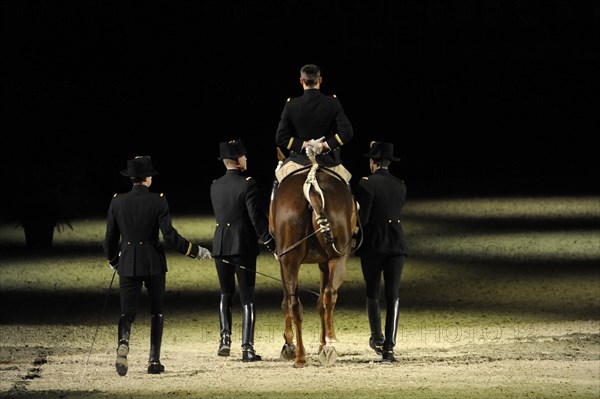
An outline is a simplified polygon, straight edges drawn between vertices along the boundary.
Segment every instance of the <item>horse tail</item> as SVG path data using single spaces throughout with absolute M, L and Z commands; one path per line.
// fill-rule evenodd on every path
M 329 257 L 341 256 L 343 254 L 336 248 L 331 226 L 325 208 L 325 196 L 316 178 L 316 172 L 319 166 L 314 164 L 305 183 L 304 192 L 306 198 L 312 207 L 316 224 L 319 226 L 314 228 L 322 233 L 328 248 L 326 251 Z
M 319 227 L 318 228 L 323 235 L 328 245 L 334 245 L 334 240 L 333 235 L 331 231 L 331 226 L 326 213 L 324 205 L 324 200 L 322 192 L 318 192 L 316 188 L 312 187 L 308 193 L 310 205 L 311 204 L 315 216 L 315 220 Z

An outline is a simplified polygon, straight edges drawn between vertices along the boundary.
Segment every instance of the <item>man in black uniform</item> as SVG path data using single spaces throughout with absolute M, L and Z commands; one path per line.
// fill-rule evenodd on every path
M 121 312 L 118 324 L 118 339 L 116 369 L 119 375 L 124 376 L 128 370 L 127 356 L 129 352 L 129 343 L 131 326 L 136 316 L 136 311 L 143 284 L 145 285 L 150 299 L 151 325 L 149 358 L 147 372 L 151 374 L 159 374 L 165 370 L 160 361 L 160 355 L 163 327 L 163 307 L 167 266 L 165 252 L 158 238 L 159 229 L 167 244 L 182 254 L 197 259 L 206 259 L 211 257 L 209 250 L 193 244 L 181 236 L 172 225 L 168 203 L 164 195 L 150 192 L 149 188 L 152 183 L 152 177 L 159 173 L 152 167 L 151 156 L 139 156 L 127 162 L 127 169 L 120 172 L 131 179 L 133 186 L 130 192 L 122 194 L 115 194 L 109 206 L 105 239 L 103 245 L 103 251 L 111 266 L 119 275 L 120 302 Z
M 366 283 L 366 304 L 371 334 L 369 346 L 387 362 L 395 362 L 393 350 L 395 345 L 399 314 L 399 297 L 400 281 L 404 263 L 408 253 L 401 222 L 401 211 L 406 199 L 406 187 L 404 182 L 391 174 L 388 168 L 391 162 L 401 160 L 393 156 L 393 144 L 384 142 L 372 142 L 370 152 L 363 155 L 370 158 L 369 164 L 372 175 L 362 178 L 358 183 L 356 198 L 360 206 L 359 214 L 363 229 L 363 243 L 356 253 L 360 256 L 363 275 Z M 385 337 L 382 335 L 380 313 L 380 284 L 382 272 L 384 281 L 384 293 L 386 304 Z
M 254 291 L 256 275 L 256 263 L 259 252 L 259 238 L 272 253 L 275 249 L 275 241 L 269 232 L 268 219 L 260 204 L 258 186 L 255 180 L 242 174 L 247 168 L 246 149 L 240 139 L 220 143 L 220 155 L 218 159 L 223 161 L 227 171 L 223 176 L 213 181 L 210 191 L 213 210 L 216 218 L 216 225 L 213 242 L 213 254 L 220 284 L 221 293 L 219 310 L 220 326 L 220 341 L 218 351 L 218 356 L 229 356 L 231 347 L 232 317 L 231 309 L 235 288 L 235 277 L 237 277 L 242 308 L 242 361 L 247 362 L 260 361 L 261 357 L 254 351 L 255 309 Z
M 276 170 L 276 178 L 279 182 L 292 171 L 311 163 L 305 152 L 309 145 L 317 155 L 316 159 L 319 165 L 330 168 L 341 176 L 349 184 L 352 175 L 341 163 L 340 147 L 349 141 L 353 136 L 353 128 L 341 104 L 335 95 L 323 95 L 320 90 L 322 79 L 320 68 L 312 63 L 302 67 L 300 73 L 300 83 L 305 91 L 300 97 L 288 98 L 280 117 L 275 139 L 277 146 L 288 151 L 290 155 L 283 164 Z

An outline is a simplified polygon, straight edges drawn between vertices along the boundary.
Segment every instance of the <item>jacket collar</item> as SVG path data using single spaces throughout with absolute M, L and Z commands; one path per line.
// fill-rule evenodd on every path
M 310 89 L 308 89 L 304 90 L 303 95 L 310 96 L 315 96 L 319 94 L 320 94 L 320 89 L 312 88 Z
M 377 174 L 381 175 L 390 176 L 391 174 L 389 170 L 390 169 L 379 168 L 372 174 Z
M 142 192 L 146 192 L 150 189 L 148 187 L 142 184 L 136 184 L 132 186 L 131 192 L 135 192 L 138 193 Z

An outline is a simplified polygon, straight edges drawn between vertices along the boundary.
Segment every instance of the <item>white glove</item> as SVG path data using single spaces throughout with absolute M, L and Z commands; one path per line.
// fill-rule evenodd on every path
M 317 155 L 321 154 L 323 151 L 324 147 L 323 143 L 319 141 L 311 140 L 311 142 L 310 146 L 313 152 Z
M 274 237 L 273 238 L 272 234 L 268 240 L 264 242 L 264 244 L 271 253 L 275 253 L 276 245 Z
M 212 256 L 209 250 L 206 248 L 199 246 L 198 245 L 199 250 L 198 254 L 196 257 L 196 259 L 202 260 L 207 259 L 211 259 L 212 257 Z
M 119 251 L 119 253 L 112 261 L 108 261 L 109 265 L 113 271 L 117 271 L 118 269 L 121 253 L 121 251 Z
M 311 152 L 317 155 L 321 154 L 327 148 L 324 144 L 325 137 L 324 136 L 320 138 L 315 140 L 316 139 L 311 139 L 308 143 L 307 148 L 306 146 L 306 151 L 310 156 L 310 152 Z

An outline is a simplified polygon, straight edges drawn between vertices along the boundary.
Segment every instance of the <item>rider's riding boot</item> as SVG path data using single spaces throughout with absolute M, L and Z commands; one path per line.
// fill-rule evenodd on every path
M 271 203 L 274 197 L 275 193 L 277 190 L 279 183 L 278 179 L 276 178 L 275 178 L 272 185 L 272 190 L 270 198 Z
M 254 340 L 255 318 L 255 312 L 254 303 L 250 303 L 242 306 L 243 313 L 242 318 L 242 362 L 252 362 L 261 360 L 261 356 L 257 355 L 253 347 Z
M 355 226 L 351 239 L 351 248 L 354 250 L 357 246 L 359 242 L 360 234 L 359 236 L 360 230 L 359 226 Z
M 127 358 L 129 351 L 129 343 L 131 326 L 132 320 L 135 317 L 130 314 L 121 314 L 119 319 L 118 326 L 118 341 L 117 356 L 115 364 L 116 369 L 117 373 L 121 376 L 126 376 L 128 369 L 128 362 Z
M 385 335 L 385 341 L 383 347 L 382 361 L 387 362 L 396 362 L 394 355 L 394 347 L 395 347 L 399 315 L 399 298 L 397 298 L 391 302 L 387 304 L 386 316 Z
M 382 355 L 383 351 L 384 338 L 382 332 L 381 328 L 380 305 L 378 300 L 369 298 L 367 297 L 366 303 L 367 307 L 367 312 L 368 316 L 371 335 L 369 341 L 370 348 L 374 350 L 377 355 Z
M 220 300 L 219 310 L 220 328 L 220 339 L 218 351 L 218 356 L 230 356 L 231 338 L 231 334 L 232 316 L 231 309 L 233 296 L 229 294 L 222 294 Z
M 161 314 L 154 314 L 151 316 L 150 347 L 150 351 L 149 355 L 148 368 L 147 370 L 148 374 L 158 374 L 164 372 L 164 366 L 160 362 L 160 355 L 164 322 L 163 315 Z
M 352 234 L 351 245 L 351 249 L 355 250 L 359 244 L 359 247 L 362 240 L 360 240 L 361 231 L 360 218 L 360 205 L 359 203 L 353 195 L 353 200 L 355 205 L 355 209 L 353 212 L 354 215 L 356 215 L 357 221 L 358 224 L 354 227 Z

